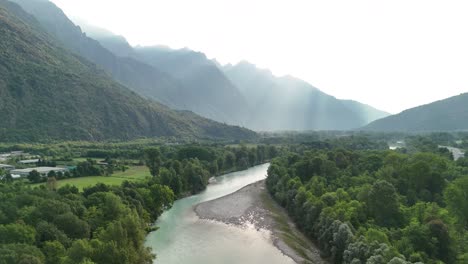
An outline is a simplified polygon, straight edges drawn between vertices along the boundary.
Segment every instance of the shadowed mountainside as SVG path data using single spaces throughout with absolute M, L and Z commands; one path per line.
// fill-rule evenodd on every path
M 242 125 L 242 119 L 245 114 L 245 100 L 215 65 L 205 58 L 197 56 L 190 56 L 186 58 L 177 54 L 171 57 L 166 55 L 163 63 L 159 63 L 160 50 L 156 48 L 137 50 L 145 54 L 136 54 L 123 37 L 115 36 L 108 32 L 85 25 L 97 40 L 89 37 L 77 26 L 54 4 L 48 1 L 32 0 L 12 0 L 19 4 L 27 11 L 34 15 L 48 32 L 60 40 L 65 47 L 102 67 L 115 79 L 141 95 L 155 100 L 175 109 L 189 110 L 208 118 L 221 122 Z M 172 65 L 171 70 L 167 69 L 166 65 Z
M 170 136 L 202 138 L 246 139 L 255 137 L 255 133 L 245 129 L 223 125 L 185 111 L 174 111 L 162 105 L 142 98 L 114 81 L 103 71 L 83 58 L 77 56 L 62 48 L 48 33 L 44 32 L 34 17 L 25 12 L 17 5 L 8 1 L 0 0 L 0 65 L 0 129 L 0 137 L 2 141 L 31 141 L 53 139 L 80 140 L 125 139 L 154 136 Z

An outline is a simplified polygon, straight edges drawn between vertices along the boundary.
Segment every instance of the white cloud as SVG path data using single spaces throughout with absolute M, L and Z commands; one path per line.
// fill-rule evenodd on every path
M 224 63 L 235 63 L 245 58 L 263 68 L 269 68 L 276 74 L 291 74 L 307 81 L 324 91 L 337 97 L 354 99 L 394 113 L 408 108 L 468 91 L 468 1 L 401 0 L 385 1 L 332 1 L 285 1 L 241 0 L 233 1 L 211 0 L 168 0 L 164 1 L 146 0 L 52 0 L 69 15 L 76 16 L 126 37 L 134 45 L 146 45 L 163 44 L 176 48 L 188 47 L 200 51 Z

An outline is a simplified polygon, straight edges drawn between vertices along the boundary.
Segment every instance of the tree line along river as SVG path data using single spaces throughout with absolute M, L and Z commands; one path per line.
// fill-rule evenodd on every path
M 295 263 L 292 259 L 282 254 L 272 243 L 269 231 L 255 229 L 252 225 L 239 226 L 229 225 L 215 221 L 200 219 L 193 210 L 197 204 L 219 198 L 232 193 L 252 183 L 265 179 L 269 164 L 264 164 L 242 171 L 228 174 L 218 177 L 202 193 L 176 201 L 171 209 L 163 213 L 156 224 L 160 229 L 147 235 L 146 245 L 152 248 L 157 257 L 154 263 L 175 264 L 214 264 L 223 263 L 228 264 L 247 263 L 259 263 L 280 264 Z

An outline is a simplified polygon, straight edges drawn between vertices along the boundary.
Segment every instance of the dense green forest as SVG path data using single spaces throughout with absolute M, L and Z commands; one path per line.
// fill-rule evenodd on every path
M 406 139 L 407 148 L 402 148 L 395 151 L 361 148 L 362 144 L 345 147 L 338 145 L 292 145 L 289 151 L 273 161 L 268 171 L 267 188 L 277 202 L 286 209 L 301 230 L 318 244 L 326 256 L 334 263 L 448 263 L 468 263 L 468 200 L 466 194 L 468 187 L 468 158 L 461 158 L 455 162 L 447 149 L 440 149 L 432 139 L 447 140 L 447 135 L 435 134 L 428 136 L 411 136 Z
M 286 209 L 302 231 L 319 244 L 325 254 L 335 263 L 420 263 L 464 263 L 466 259 L 468 207 L 465 191 L 468 187 L 468 159 L 464 158 L 454 161 L 446 148 L 438 148 L 439 144 L 465 146 L 468 138 L 462 133 L 451 134 L 443 133 L 424 135 L 378 134 L 319 133 L 277 134 L 265 136 L 261 141 L 279 143 L 275 145 L 222 144 L 210 142 L 198 143 L 146 139 L 127 142 L 60 142 L 48 144 L 0 144 L 0 152 L 20 150 L 42 157 L 39 165 L 74 164 L 77 168 L 67 175 L 49 175 L 42 186 L 34 187 L 26 180 L 15 180 L 5 177 L 0 184 L 0 263 L 151 263 L 154 256 L 143 244 L 144 237 L 160 214 L 172 205 L 175 200 L 204 190 L 210 177 L 242 169 L 274 159 L 268 173 L 267 186 L 273 197 Z M 139 166 L 145 164 L 152 176 L 140 181 L 125 181 L 120 186 L 99 184 L 79 189 L 71 185 L 58 185 L 62 179 L 98 175 L 105 178 L 110 173 L 108 169 L 118 170 L 126 166 Z M 393 151 L 388 149 L 387 141 L 405 140 L 405 147 Z M 97 164 L 100 159 L 108 164 L 104 167 Z
M 125 159 L 129 158 L 143 161 L 151 172 L 152 177 L 138 182 L 125 182 L 120 186 L 111 186 L 100 184 L 84 189 L 81 193 L 75 186 L 67 185 L 57 189 L 54 178 L 50 177 L 46 185 L 33 188 L 26 181 L 13 181 L 4 178 L 0 185 L 0 264 L 33 263 L 116 263 L 129 264 L 152 263 L 154 257 L 149 249 L 144 246 L 144 239 L 152 224 L 164 210 L 170 208 L 175 199 L 200 192 L 206 188 L 209 178 L 223 173 L 247 168 L 275 157 L 280 151 L 277 147 L 260 145 L 256 146 L 237 145 L 233 146 L 188 144 L 184 145 L 157 145 L 146 148 L 139 142 L 109 144 L 105 147 L 99 148 L 105 144 L 83 143 L 64 143 L 50 146 L 44 145 L 22 145 L 22 149 L 54 157 L 62 157 L 88 149 L 82 154 L 91 157 L 111 157 L 117 159 Z M 2 146 L 2 150 L 13 148 L 18 149 L 19 145 Z

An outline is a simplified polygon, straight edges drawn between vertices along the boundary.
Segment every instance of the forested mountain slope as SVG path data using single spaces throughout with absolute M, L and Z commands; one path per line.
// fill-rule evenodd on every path
M 412 132 L 435 131 L 443 131 L 468 130 L 468 93 L 464 93 L 456 96 L 406 110 L 396 115 L 393 115 L 373 122 L 363 128 L 363 130 L 384 131 L 405 131 Z
M 241 139 L 254 137 L 256 133 L 237 127 L 231 127 L 214 122 L 191 113 L 174 111 L 164 106 L 142 98 L 114 81 L 93 64 L 60 47 L 51 36 L 42 30 L 35 18 L 25 12 L 17 5 L 7 1 L 0 0 L 0 141 L 30 141 L 50 139 L 86 139 L 90 140 L 109 139 L 125 139 L 148 136 L 181 136 L 203 138 L 207 137 Z
M 180 84 L 174 78 L 158 69 L 133 58 L 117 56 L 105 48 L 97 41 L 89 37 L 65 15 L 61 9 L 51 2 L 46 0 L 12 0 L 20 5 L 26 11 L 35 16 L 46 31 L 58 39 L 64 47 L 98 65 L 108 72 L 112 77 L 140 95 L 156 100 L 168 106 L 176 107 L 178 98 L 173 96 L 181 89 Z M 189 109 L 181 107 L 179 109 Z
M 215 65 L 205 58 L 196 56 L 178 56 L 177 52 L 164 54 L 164 60 L 160 60 L 158 49 L 141 49 L 141 53 L 137 55 L 123 37 L 115 36 L 102 30 L 90 30 L 93 38 L 88 37 L 82 30 L 71 21 L 65 15 L 59 8 L 49 1 L 31 0 L 14 0 L 38 19 L 48 32 L 57 37 L 65 47 L 97 64 L 105 69 L 114 78 L 141 95 L 155 100 L 175 109 L 192 111 L 203 116 L 217 121 L 241 125 L 243 117 L 247 114 L 245 100 L 235 88 Z M 176 67 L 167 68 L 169 64 Z M 86 24 L 84 27 L 89 28 Z

